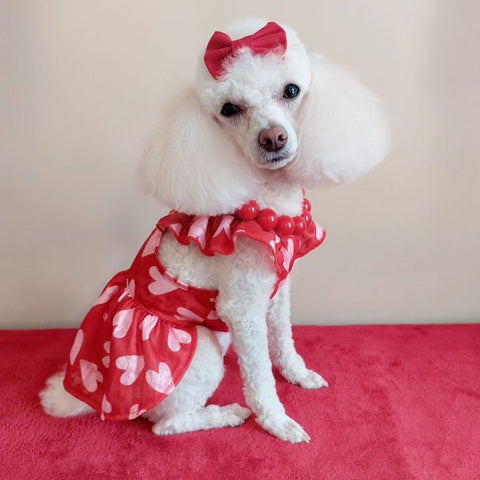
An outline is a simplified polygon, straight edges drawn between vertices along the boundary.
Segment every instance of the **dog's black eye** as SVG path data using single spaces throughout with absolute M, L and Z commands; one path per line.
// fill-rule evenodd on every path
M 240 108 L 236 105 L 233 104 L 229 102 L 228 102 L 223 105 L 220 113 L 224 116 L 229 117 L 235 115 L 240 112 Z
M 293 84 L 287 84 L 284 90 L 283 97 L 289 99 L 297 97 L 300 91 L 299 87 L 297 85 Z

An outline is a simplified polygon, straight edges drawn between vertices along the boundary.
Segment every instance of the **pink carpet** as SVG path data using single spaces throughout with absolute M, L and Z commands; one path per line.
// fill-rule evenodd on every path
M 315 479 L 406 479 L 463 480 L 480 479 L 480 325 L 406 326 L 295 327 L 294 332 L 297 346 L 309 366 L 319 371 L 330 382 L 330 388 L 308 392 L 278 379 L 278 391 L 288 413 L 303 425 L 312 437 L 311 444 L 293 445 L 279 441 L 262 430 L 251 417 L 244 426 L 165 437 L 155 437 L 150 432 L 150 424 L 144 420 L 104 423 L 94 416 L 66 420 L 50 418 L 41 411 L 37 396 L 46 377 L 57 370 L 66 359 L 74 334 L 74 330 L 0 331 L 1 371 L 0 376 L 0 479 L 34 479 L 176 479 L 285 479 L 292 480 Z M 234 355 L 230 352 L 226 358 L 228 373 L 213 400 L 221 404 L 237 401 L 244 403 L 240 379 Z

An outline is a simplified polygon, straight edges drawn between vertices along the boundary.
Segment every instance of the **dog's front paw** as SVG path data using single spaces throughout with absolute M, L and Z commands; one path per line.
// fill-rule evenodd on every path
M 285 414 L 280 417 L 274 416 L 257 417 L 256 421 L 266 430 L 273 435 L 282 440 L 291 442 L 292 443 L 309 442 L 310 438 L 309 436 L 300 425 Z
M 298 385 L 306 389 L 317 389 L 328 386 L 327 381 L 320 375 L 314 371 L 308 369 L 304 369 L 300 372 L 282 372 L 285 379 L 291 383 Z

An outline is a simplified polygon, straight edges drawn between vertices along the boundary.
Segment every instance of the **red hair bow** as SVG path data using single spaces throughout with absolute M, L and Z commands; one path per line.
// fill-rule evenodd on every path
M 281 26 L 274 22 L 269 22 L 267 25 L 252 35 L 233 41 L 227 34 L 217 31 L 213 34 L 207 46 L 204 57 L 204 60 L 208 70 L 215 79 L 219 78 L 223 72 L 223 61 L 227 58 L 235 54 L 236 50 L 246 47 L 250 48 L 254 54 L 260 55 L 264 55 L 273 51 L 279 46 L 283 54 L 287 47 L 286 33 Z

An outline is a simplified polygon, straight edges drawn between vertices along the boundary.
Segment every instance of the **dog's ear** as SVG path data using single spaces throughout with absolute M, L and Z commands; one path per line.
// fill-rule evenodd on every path
M 145 191 L 155 196 L 160 202 L 169 207 L 187 213 L 201 215 L 215 215 L 235 210 L 253 195 L 254 182 L 249 165 L 241 156 L 214 118 L 209 117 L 201 106 L 197 96 L 193 90 L 185 93 L 168 109 L 163 113 L 157 129 L 152 136 L 140 163 L 138 171 L 140 183 Z
M 297 160 L 290 170 L 290 174 L 305 186 L 318 186 L 348 182 L 369 171 L 383 159 L 389 149 L 390 137 L 388 126 L 380 101 L 349 72 L 331 63 L 320 55 L 311 55 L 312 77 L 311 86 L 299 111 L 299 146 Z

